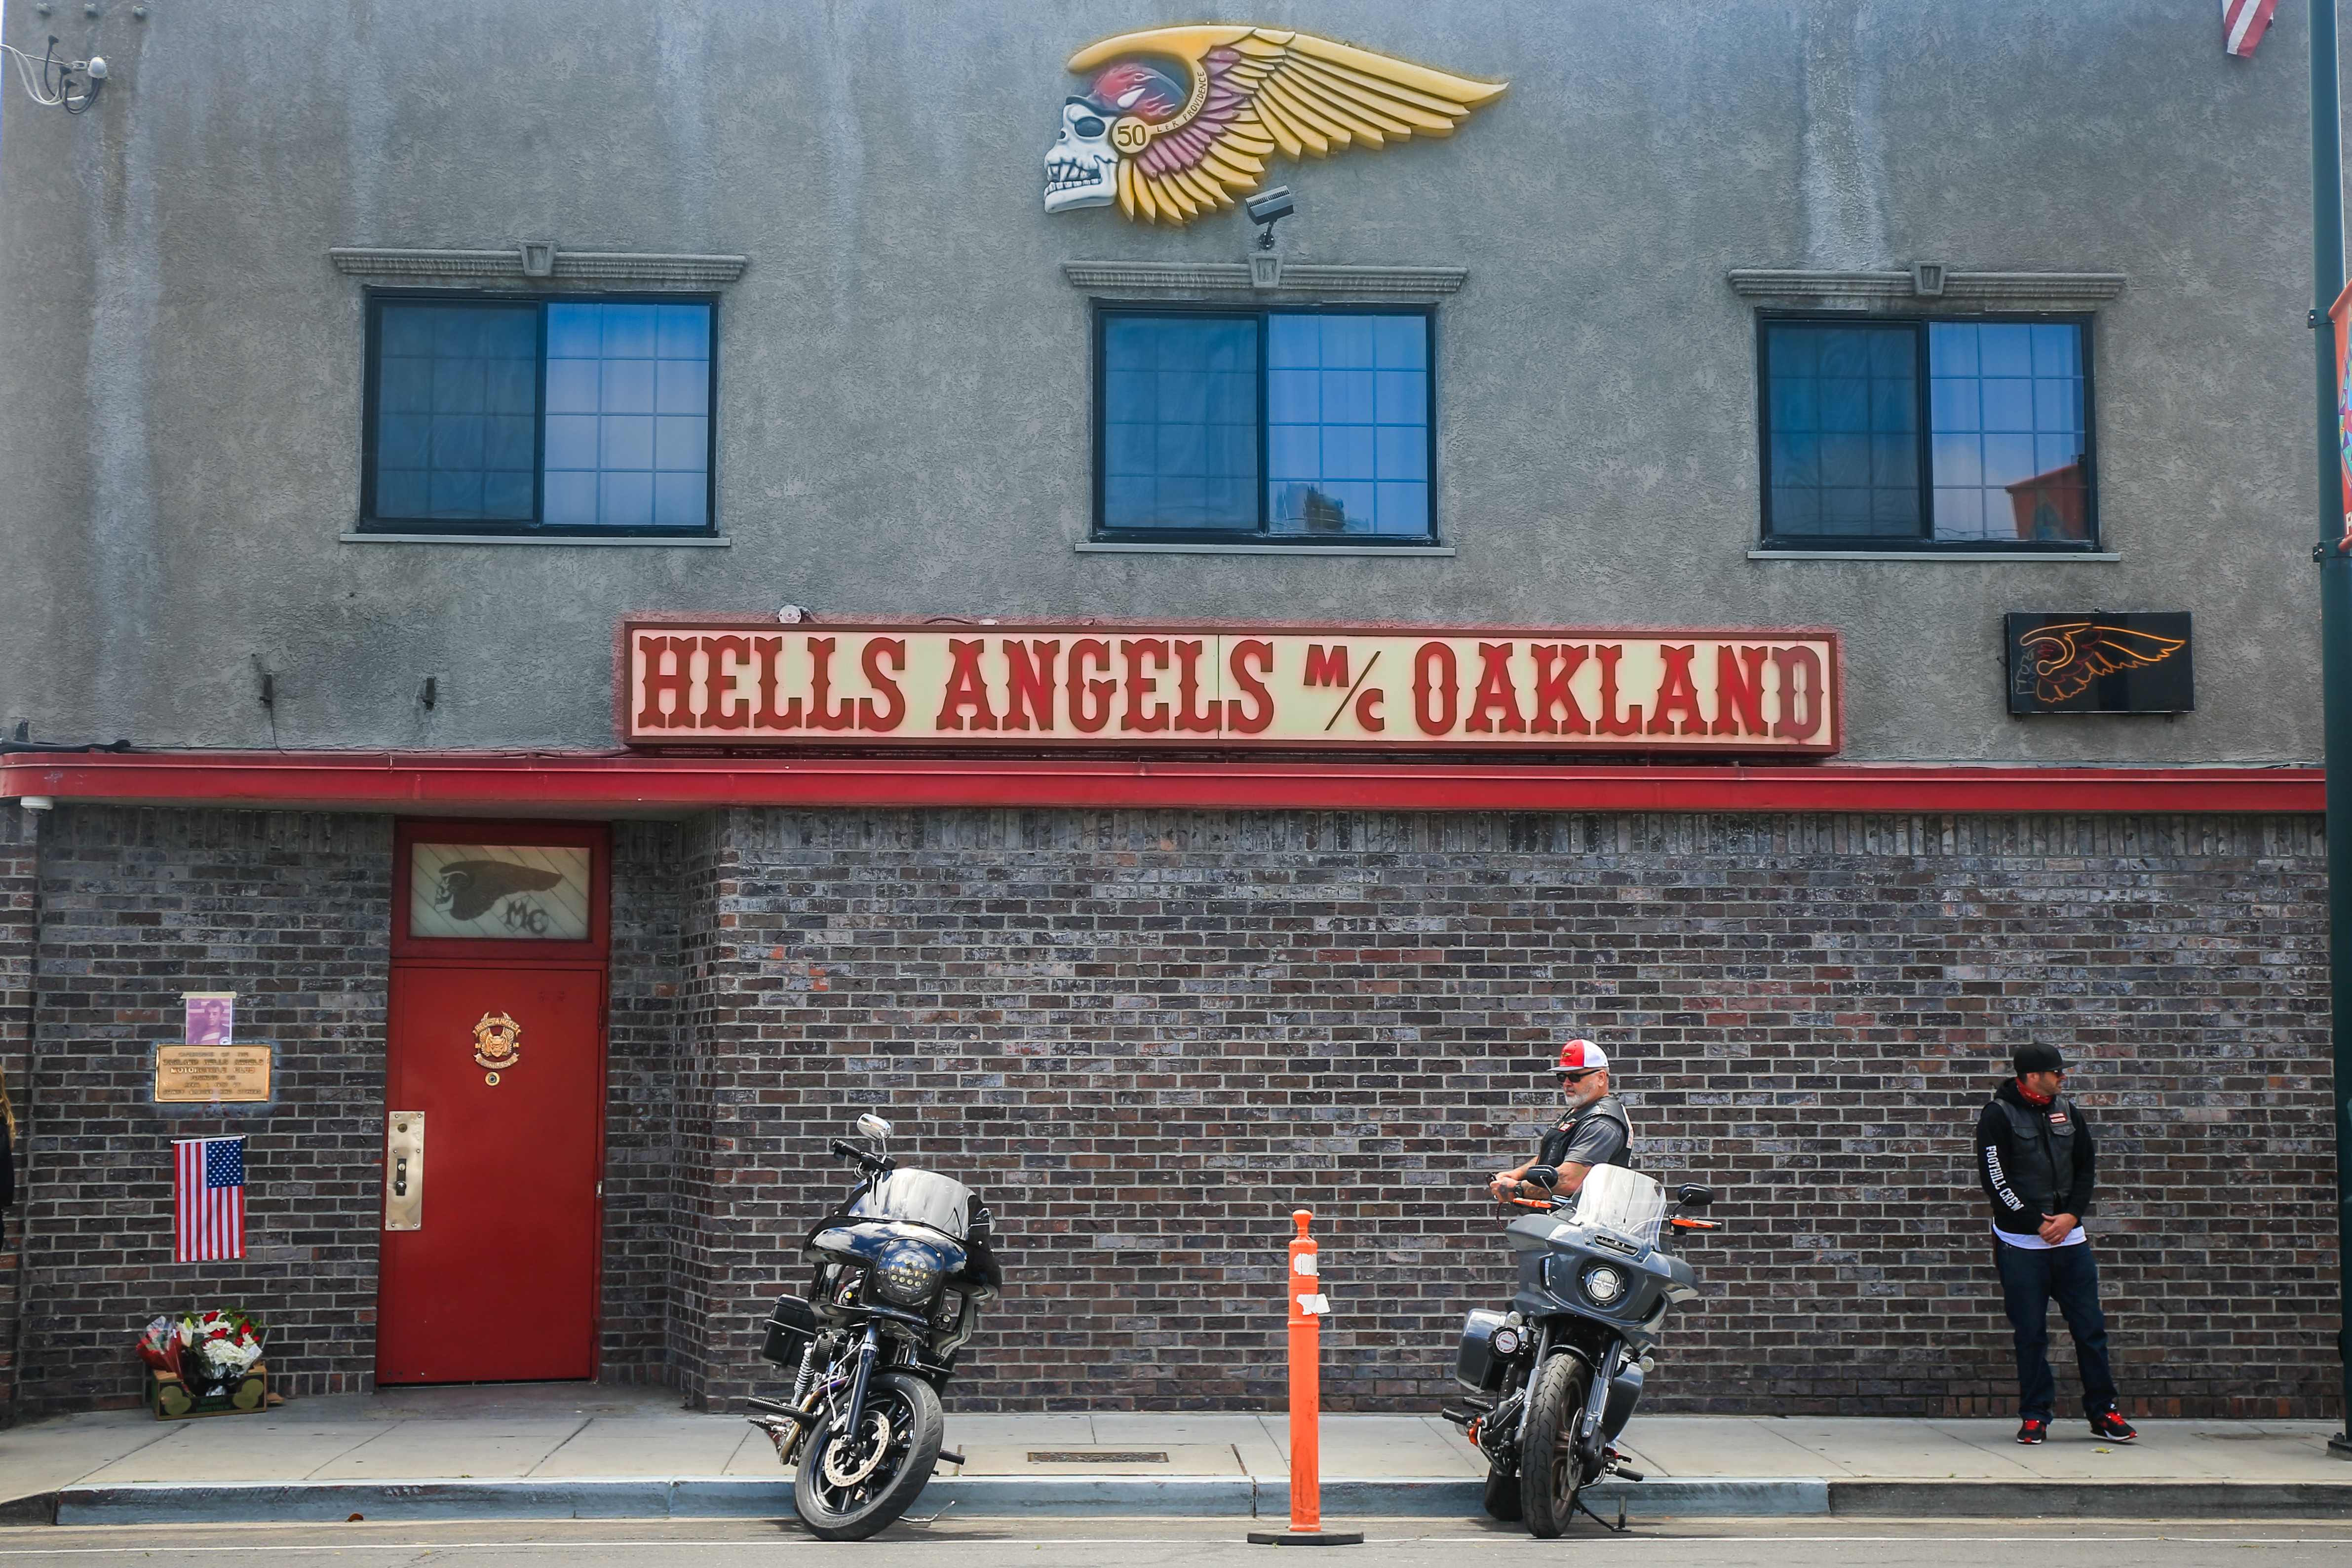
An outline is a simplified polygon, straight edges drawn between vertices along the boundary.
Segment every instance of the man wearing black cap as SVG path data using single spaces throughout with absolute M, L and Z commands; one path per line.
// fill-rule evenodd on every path
M 2047 1360 L 2047 1306 L 2055 1299 L 2074 1341 L 2085 1413 L 2095 1437 L 2129 1443 L 2137 1434 L 2117 1413 L 2095 1266 L 2080 1220 L 2089 1207 L 2095 1178 L 2092 1132 L 2079 1107 L 2060 1092 L 2067 1071 L 2056 1047 L 2029 1043 L 2015 1051 L 2013 1079 L 2001 1084 L 1980 1115 L 1975 1134 L 1981 1182 L 1992 1207 L 1995 1260 L 2011 1326 L 2021 1384 L 2021 1445 L 2044 1443 L 2055 1404 L 2056 1384 Z

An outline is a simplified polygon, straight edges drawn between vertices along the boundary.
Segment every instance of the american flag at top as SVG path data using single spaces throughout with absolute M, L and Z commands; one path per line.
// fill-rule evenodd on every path
M 187 1262 L 241 1258 L 245 1255 L 243 1228 L 246 1169 L 244 1135 L 233 1137 L 174 1141 L 176 1218 L 175 1261 Z
M 2222 0 L 2225 52 L 2235 57 L 2251 57 L 2272 20 L 2277 0 Z

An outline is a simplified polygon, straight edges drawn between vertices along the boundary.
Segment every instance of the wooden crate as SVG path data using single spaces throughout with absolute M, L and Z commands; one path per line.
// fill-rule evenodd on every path
M 211 1383 L 191 1385 L 172 1373 L 150 1367 L 146 1373 L 145 1400 L 159 1420 L 186 1419 L 210 1416 L 258 1413 L 268 1406 L 267 1364 L 258 1361 L 240 1377 L 226 1384 L 222 1394 L 210 1394 Z

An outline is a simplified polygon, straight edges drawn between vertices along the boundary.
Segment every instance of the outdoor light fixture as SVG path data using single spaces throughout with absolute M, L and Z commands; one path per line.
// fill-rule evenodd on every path
M 1244 205 L 1249 218 L 1261 227 L 1255 248 L 1270 252 L 1274 247 L 1274 225 L 1281 219 L 1295 213 L 1296 204 L 1287 186 L 1278 186 L 1246 198 Z
M 5 51 L 16 66 L 18 76 L 29 97 L 45 107 L 62 107 L 70 116 L 86 112 L 99 96 L 108 77 L 108 64 L 101 56 L 68 62 L 56 57 L 58 39 L 50 36 L 44 55 L 38 60 L 9 45 L 0 44 L 0 51 Z

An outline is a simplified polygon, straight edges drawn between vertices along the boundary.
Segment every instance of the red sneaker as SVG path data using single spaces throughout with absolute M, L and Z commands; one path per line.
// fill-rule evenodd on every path
M 2137 1433 L 2116 1411 L 2110 1409 L 2089 1417 L 2089 1427 L 2095 1437 L 2103 1440 L 2128 1444 L 2136 1440 Z
M 2049 1423 L 2046 1418 L 2023 1418 L 2015 1440 L 2021 1445 L 2038 1445 L 2047 1442 Z

